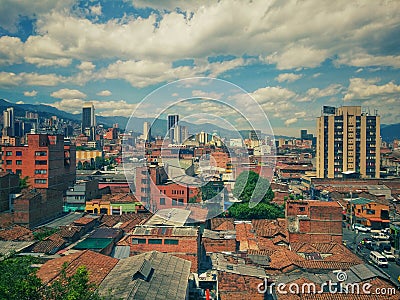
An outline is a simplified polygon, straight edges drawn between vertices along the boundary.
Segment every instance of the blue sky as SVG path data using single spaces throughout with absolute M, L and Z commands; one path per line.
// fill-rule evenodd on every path
M 72 113 L 79 112 L 84 101 L 93 101 L 98 114 L 106 116 L 117 115 L 130 116 L 146 95 L 170 82 L 181 79 L 202 76 L 223 79 L 247 91 L 259 104 L 254 106 L 229 92 L 215 91 L 200 92 L 201 86 L 192 87 L 192 96 L 201 95 L 225 101 L 244 111 L 244 116 L 255 116 L 260 108 L 265 112 L 275 133 L 297 136 L 302 128 L 315 132 L 315 120 L 322 106 L 361 105 L 372 112 L 377 109 L 384 124 L 398 123 L 400 86 L 400 1 L 231 1 L 178 1 L 79 1 L 69 0 L 59 1 L 1 0 L 0 5 L 0 97 L 16 103 L 45 103 Z M 143 106 L 139 116 L 150 116 L 167 105 L 173 94 L 177 101 L 188 91 L 171 91 L 168 87 L 156 102 L 157 107 Z M 256 119 L 254 125 L 262 130 L 266 125 L 263 119 Z M 227 114 L 217 108 L 212 116 L 219 117 Z

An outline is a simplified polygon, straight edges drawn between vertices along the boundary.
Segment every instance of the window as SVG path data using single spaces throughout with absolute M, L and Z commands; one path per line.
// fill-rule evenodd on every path
M 6 165 L 12 165 L 12 160 L 6 160 Z
M 22 156 L 22 151 L 16 151 L 16 156 Z
M 22 174 L 22 170 L 21 169 L 17 169 L 16 171 L 16 175 L 21 175 Z
M 305 207 L 299 207 L 299 211 L 304 212 L 305 211 Z
M 132 244 L 146 244 L 146 239 L 133 238 L 132 240 Z
M 185 199 L 178 199 L 178 204 L 179 206 L 183 206 L 184 202 L 183 204 L 184 200 Z
M 178 245 L 179 241 L 174 239 L 165 239 L 164 242 L 164 244 L 169 245 Z
M 45 151 L 36 151 L 35 154 L 35 156 L 47 156 L 47 152 Z
M 160 205 L 165 205 L 165 198 L 160 198 Z
M 35 174 L 47 174 L 47 170 L 45 169 L 36 169 L 35 172 Z M 72 190 L 73 192 L 73 189 Z
M 160 239 L 148 239 L 148 244 L 162 244 L 162 240 Z
M 22 160 L 16 160 L 16 165 L 22 165 Z
M 12 156 L 12 151 L 6 151 L 6 156 Z
M 46 184 L 47 182 L 47 180 L 45 179 L 35 179 L 35 184 Z
M 177 199 L 176 198 L 172 198 L 172 206 L 176 206 L 177 204 Z
M 47 165 L 47 160 L 35 160 L 35 165 Z

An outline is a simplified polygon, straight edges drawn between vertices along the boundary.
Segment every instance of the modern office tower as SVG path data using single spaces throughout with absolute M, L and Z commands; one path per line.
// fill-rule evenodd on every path
M 362 112 L 361 106 L 345 106 L 337 108 L 324 106 L 322 114 L 317 120 L 317 152 L 316 163 L 317 177 L 322 178 L 340 178 L 346 176 L 359 176 L 362 178 L 379 178 L 380 174 L 380 117 L 376 112 L 373 114 Z
M 3 136 L 15 136 L 15 125 L 14 114 L 14 110 L 12 106 L 4 111 L 3 112 Z
M 150 122 L 144 122 L 143 125 L 143 135 L 144 139 L 146 142 L 150 142 L 151 140 L 151 127 Z
M 171 140 L 174 140 L 175 136 L 176 132 L 175 134 L 176 128 L 174 128 L 178 125 L 179 119 L 179 115 L 168 115 L 168 121 L 167 125 L 168 135 Z
M 95 119 L 95 111 L 94 106 L 92 102 L 88 102 L 83 105 L 82 112 L 82 125 L 81 132 L 86 135 L 89 136 L 90 140 L 94 140 L 95 138 L 95 128 L 96 124 Z

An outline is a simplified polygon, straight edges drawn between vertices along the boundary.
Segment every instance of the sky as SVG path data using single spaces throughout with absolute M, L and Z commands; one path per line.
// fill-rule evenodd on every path
M 320 116 L 322 106 L 362 105 L 364 111 L 373 113 L 377 110 L 383 124 L 397 123 L 400 110 L 400 1 L 331 1 L 311 0 L 307 1 L 209 0 L 120 1 L 30 0 L 0 0 L 0 97 L 14 103 L 44 103 L 72 113 L 79 113 L 85 100 L 94 102 L 97 114 L 105 116 L 132 116 L 146 117 L 165 112 L 178 112 L 194 122 L 213 121 L 217 118 L 224 119 L 241 111 L 241 119 L 254 118 L 254 127 L 265 131 L 271 125 L 274 134 L 299 136 L 301 128 L 315 133 L 316 117 Z M 203 97 L 207 100 L 202 104 L 196 100 L 190 105 L 182 105 L 175 111 L 173 104 L 189 97 Z M 239 127 L 239 119 L 229 119 L 229 126 Z M 200 77 L 213 78 L 218 80 L 197 79 Z M 217 106 L 223 101 L 225 108 Z

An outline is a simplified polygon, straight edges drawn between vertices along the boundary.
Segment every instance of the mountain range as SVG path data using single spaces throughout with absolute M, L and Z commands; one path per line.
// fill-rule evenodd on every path
M 41 117 L 49 118 L 52 116 L 56 116 L 61 119 L 73 121 L 77 123 L 81 123 L 81 114 L 72 114 L 58 109 L 52 106 L 41 104 L 16 104 L 0 98 L 0 111 L 6 110 L 9 107 L 13 107 L 15 116 L 24 117 L 26 111 L 34 112 L 38 113 Z M 205 123 L 200 125 L 186 122 L 182 122 L 182 126 L 187 126 L 190 132 L 200 132 L 202 131 L 210 133 L 216 132 L 219 135 L 228 138 L 232 138 L 237 137 L 237 133 L 227 129 L 219 127 L 213 124 Z M 400 123 L 387 125 L 383 123 L 381 126 L 381 136 L 384 141 L 389 142 L 400 138 Z M 121 128 L 125 128 L 129 118 L 121 116 L 96 116 L 96 120 L 98 124 L 102 124 L 106 127 L 112 127 L 113 124 L 118 123 Z M 165 133 L 165 129 L 167 126 L 167 121 L 162 119 L 157 119 L 152 126 L 152 134 L 155 136 L 163 136 Z M 132 124 L 135 132 L 140 133 L 143 131 L 143 125 L 144 121 L 151 122 L 154 120 L 150 118 L 140 118 L 134 117 L 132 120 Z M 277 138 L 289 138 L 286 136 L 274 136 Z

